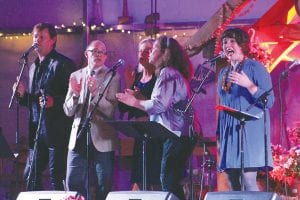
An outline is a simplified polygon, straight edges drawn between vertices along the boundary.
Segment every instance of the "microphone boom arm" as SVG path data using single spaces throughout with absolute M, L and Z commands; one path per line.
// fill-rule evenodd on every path
M 90 127 L 89 125 L 92 118 L 93 114 L 97 108 L 98 105 L 100 101 L 103 97 L 105 92 L 110 84 L 110 83 L 115 75 L 116 75 L 116 71 L 115 70 L 113 71 L 107 71 L 112 73 L 111 74 L 108 78 L 103 81 L 99 88 L 102 88 L 104 85 L 104 87 L 103 91 L 99 93 L 98 98 L 93 108 L 88 114 L 84 121 L 82 126 L 79 132 L 78 131 L 77 139 L 80 138 L 83 133 Z

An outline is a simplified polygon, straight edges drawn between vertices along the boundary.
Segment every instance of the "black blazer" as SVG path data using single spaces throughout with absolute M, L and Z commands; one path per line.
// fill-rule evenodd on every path
M 42 62 L 45 67 L 46 64 L 47 68 L 42 82 L 39 87 L 43 87 L 45 94 L 53 97 L 54 102 L 54 106 L 46 109 L 45 114 L 42 118 L 41 129 L 40 134 L 44 140 L 48 143 L 48 146 L 59 146 L 63 147 L 68 145 L 67 144 L 71 129 L 72 119 L 68 117 L 64 114 L 63 107 L 64 100 L 68 89 L 68 84 L 70 75 L 75 69 L 75 65 L 72 60 L 59 53 L 54 50 L 52 50 L 45 58 Z M 29 144 L 30 148 L 33 148 L 35 135 L 36 135 L 37 124 L 36 119 L 39 118 L 40 110 L 38 100 L 41 94 L 34 91 L 33 86 L 35 75 L 38 69 L 39 58 L 37 58 L 34 63 L 30 66 L 29 71 L 29 90 L 25 94 L 20 100 L 20 104 L 28 107 L 30 115 L 29 118 Z

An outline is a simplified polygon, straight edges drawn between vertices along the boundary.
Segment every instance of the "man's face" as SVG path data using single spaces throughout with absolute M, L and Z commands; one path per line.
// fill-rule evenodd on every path
M 48 29 L 38 30 L 39 29 L 34 29 L 33 32 L 33 43 L 37 43 L 38 44 L 37 53 L 42 56 L 46 56 L 53 48 L 53 46 L 56 41 L 57 37 L 51 38 L 49 33 Z
M 105 45 L 103 43 L 99 42 L 94 42 L 88 47 L 85 53 L 86 56 L 88 61 L 88 65 L 93 69 L 100 67 L 100 66 L 104 65 L 105 62 L 107 58 L 107 54 Z

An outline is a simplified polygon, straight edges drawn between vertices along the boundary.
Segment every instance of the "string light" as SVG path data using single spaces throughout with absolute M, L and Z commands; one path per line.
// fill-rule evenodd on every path
M 91 28 L 92 32 L 93 31 L 95 30 L 97 26 L 96 25 L 92 25 Z
M 130 34 L 137 34 L 136 37 L 141 40 L 142 39 L 147 37 L 149 37 L 144 34 L 144 30 L 134 30 L 134 28 L 130 26 L 130 27 L 119 29 L 115 27 L 117 26 L 111 26 L 107 25 L 103 22 L 102 21 L 99 25 L 94 24 L 90 26 L 91 34 L 98 34 L 105 33 L 107 34 L 111 32 L 118 32 Z M 54 26 L 58 33 L 59 34 L 81 34 L 86 26 L 86 23 L 82 21 L 79 22 L 73 21 L 68 25 L 64 23 L 59 25 L 55 24 Z M 10 39 L 11 40 L 16 39 L 20 39 L 20 37 L 27 37 L 32 35 L 31 33 L 32 29 L 31 28 L 25 31 L 23 30 L 21 31 L 16 30 L 8 31 L 10 30 L 2 31 L 0 34 L 0 38 Z M 188 37 L 186 31 L 182 30 L 183 29 L 177 30 L 173 28 L 172 31 L 167 31 L 159 33 L 157 33 L 154 37 L 154 38 L 158 38 L 162 35 L 168 35 L 171 37 L 175 38 L 184 37 Z

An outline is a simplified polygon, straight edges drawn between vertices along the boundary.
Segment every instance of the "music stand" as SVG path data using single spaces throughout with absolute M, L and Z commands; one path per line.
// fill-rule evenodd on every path
M 156 138 L 168 138 L 177 137 L 175 134 L 160 124 L 156 122 L 150 121 L 106 121 L 106 124 L 107 123 L 113 127 L 113 128 L 129 137 L 140 138 L 143 140 L 143 146 L 142 144 L 143 149 L 142 153 L 143 159 L 143 177 L 142 190 L 145 191 L 147 190 L 147 183 L 146 179 L 147 171 L 146 165 L 147 155 L 147 142 L 149 139 Z
M 9 159 L 14 158 L 14 155 L 7 142 L 5 138 L 2 134 L 2 129 L 0 126 L 0 158 L 5 158 Z
M 240 138 L 241 136 L 240 143 L 241 162 L 241 191 L 244 191 L 244 180 L 243 176 L 244 172 L 244 132 L 245 122 L 251 120 L 256 120 L 262 117 L 260 116 L 253 115 L 243 111 L 240 111 L 230 107 L 222 105 L 218 105 L 217 104 L 216 109 L 220 111 L 224 111 L 228 114 L 237 119 L 240 121 L 240 128 L 241 126 L 240 133 Z

